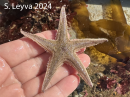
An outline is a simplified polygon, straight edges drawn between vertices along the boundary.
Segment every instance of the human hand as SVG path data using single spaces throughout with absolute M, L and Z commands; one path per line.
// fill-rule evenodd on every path
M 46 66 L 50 56 L 52 56 L 50 54 L 44 51 L 44 49 L 37 44 L 31 40 L 27 38 L 22 38 L 17 40 L 0 45 L 0 97 L 66 97 L 73 92 L 78 85 L 79 83 L 79 77 L 76 75 L 77 73 L 72 67 L 66 64 L 58 68 L 51 81 L 48 87 L 50 87 L 43 93 L 41 92 L 41 88 L 46 70 Z M 90 57 L 83 53 L 85 51 L 82 49 L 77 53 L 82 62 L 85 66 L 86 67 L 88 66 L 90 62 Z M 44 31 L 46 32 L 39 33 L 36 35 L 49 39 L 54 39 L 56 35 L 56 31 Z

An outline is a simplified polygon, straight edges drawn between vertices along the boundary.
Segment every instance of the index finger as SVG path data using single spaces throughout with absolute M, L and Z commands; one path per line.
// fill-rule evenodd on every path
M 0 45 L 0 56 L 11 66 L 9 67 L 14 67 L 23 62 L 29 59 L 39 55 L 45 52 L 43 48 L 39 46 L 37 46 L 39 45 L 28 38 L 23 38 L 10 42 Z M 55 36 L 57 31 L 55 30 L 51 31 L 45 31 L 41 33 L 38 33 L 37 35 L 44 38 L 51 39 L 55 39 Z

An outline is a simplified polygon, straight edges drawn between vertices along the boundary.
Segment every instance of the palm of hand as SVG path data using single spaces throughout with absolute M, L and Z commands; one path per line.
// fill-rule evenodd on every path
M 23 38 L 18 40 L 1 45 L 0 46 L 0 97 L 67 97 L 77 86 L 79 82 L 79 78 L 76 74 L 76 71 L 71 67 L 67 65 L 64 65 L 57 70 L 49 85 L 49 89 L 47 90 L 43 93 L 41 93 L 41 88 L 45 73 L 46 69 L 46 65 L 51 55 L 47 53 L 39 46 L 34 42 L 27 38 Z M 85 66 L 87 67 L 90 61 L 89 57 L 85 54 L 83 54 L 83 50 L 82 50 L 76 54 L 80 55 L 79 56 L 79 57 Z M 37 34 L 40 36 L 49 39 L 54 39 L 55 35 L 56 35 L 56 31 L 46 31 L 41 34 Z

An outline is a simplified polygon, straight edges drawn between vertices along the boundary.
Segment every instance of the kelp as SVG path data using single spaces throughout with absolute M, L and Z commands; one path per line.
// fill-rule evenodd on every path
M 88 37 L 91 38 L 106 38 L 110 41 L 106 42 L 105 42 L 94 47 L 101 52 L 116 58 L 119 60 L 122 60 L 126 58 L 126 57 L 130 57 L 130 42 L 129 44 L 130 26 L 126 23 L 126 19 L 121 5 L 120 0 L 110 0 L 110 4 L 108 4 L 106 9 L 105 10 L 106 12 L 110 12 L 111 13 L 107 13 L 106 16 L 109 15 L 110 19 L 101 19 L 97 21 L 90 21 L 89 17 L 89 13 L 86 7 L 86 3 L 82 0 L 76 2 L 75 0 L 72 0 L 74 3 L 71 4 L 72 8 L 71 6 L 72 11 L 76 12 L 77 14 L 74 18 L 73 24 L 77 23 L 76 24 L 79 28 L 76 29 L 81 29 L 77 31 L 77 37 L 80 38 Z M 76 28 L 75 26 L 72 27 Z

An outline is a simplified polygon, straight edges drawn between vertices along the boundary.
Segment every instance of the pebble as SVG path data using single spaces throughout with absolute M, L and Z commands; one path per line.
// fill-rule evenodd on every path
M 99 94 L 99 97 L 103 97 L 103 95 L 101 94 Z
M 100 78 L 104 76 L 104 74 L 100 72 L 101 73 L 97 73 L 97 77 Z

